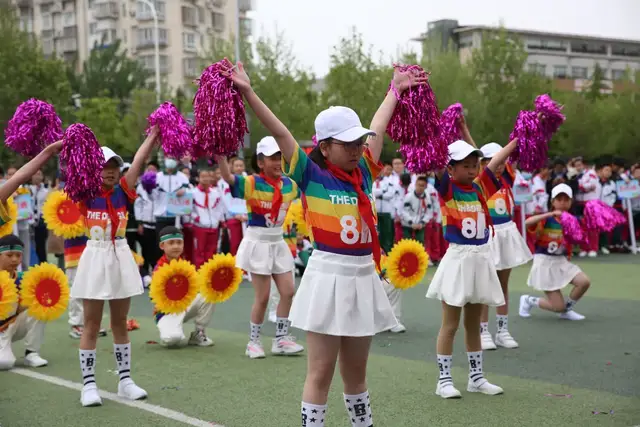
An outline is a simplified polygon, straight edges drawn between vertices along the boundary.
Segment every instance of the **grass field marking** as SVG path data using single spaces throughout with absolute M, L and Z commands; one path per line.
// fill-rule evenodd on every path
M 201 427 L 225 427 L 220 424 L 191 417 L 183 413 L 141 401 L 133 401 L 122 398 L 113 393 L 100 390 L 100 396 L 104 399 L 110 400 L 130 407 L 145 411 L 192 426 Z M 43 374 L 20 368 L 13 368 L 10 372 L 46 382 L 78 391 L 82 391 L 82 384 L 70 381 L 57 377 Z

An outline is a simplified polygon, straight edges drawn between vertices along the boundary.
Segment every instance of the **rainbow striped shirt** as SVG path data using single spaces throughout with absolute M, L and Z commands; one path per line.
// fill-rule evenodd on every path
M 81 256 L 86 246 L 88 239 L 88 237 L 84 235 L 64 240 L 64 251 L 65 269 L 77 267 Z
M 111 236 L 110 231 L 111 223 L 108 211 L 105 197 L 99 197 L 81 204 L 81 210 L 85 218 L 85 223 L 89 236 L 93 240 L 102 240 L 111 241 Z M 113 192 L 110 196 L 111 203 L 116 211 L 119 219 L 118 227 L 116 233 L 116 238 L 124 238 L 126 234 L 128 215 L 128 205 L 134 202 L 137 196 L 136 192 L 128 188 L 125 178 L 121 177 L 119 184 L 114 187 Z
M 564 256 L 566 253 L 566 248 L 564 244 L 564 240 L 562 227 L 558 220 L 554 217 L 550 217 L 545 220 L 541 221 L 534 226 L 528 229 L 536 234 L 535 247 L 535 253 L 540 254 L 556 256 Z
M 248 176 L 236 175 L 234 184 L 231 188 L 232 197 L 246 200 L 248 215 L 248 226 L 263 227 L 277 227 L 282 226 L 290 203 L 299 196 L 298 185 L 286 176 L 281 178 L 282 185 L 281 190 L 283 200 L 279 212 L 278 219 L 271 218 L 270 212 L 274 189 L 263 178 L 258 175 L 253 174 Z
M 515 173 L 511 165 L 507 161 L 502 177 L 504 185 L 492 196 L 487 200 L 487 204 L 492 221 L 495 225 L 504 224 L 512 221 L 514 205 L 515 203 L 513 199 L 510 195 L 510 189 L 513 188 L 515 177 Z
M 491 170 L 484 168 L 476 178 L 471 186 L 463 186 L 453 181 L 445 170 L 438 186 L 442 216 L 442 221 L 445 239 L 451 243 L 462 245 L 482 245 L 487 243 L 489 238 L 489 230 L 485 213 L 478 197 L 478 192 L 487 200 L 497 192 L 501 185 Z
M 283 157 L 283 170 L 299 185 L 302 192 L 302 201 L 306 219 L 310 232 L 310 237 L 315 249 L 342 255 L 360 256 L 372 254 L 372 245 L 371 232 L 360 218 L 357 202 L 357 193 L 351 184 L 338 179 L 328 171 L 323 169 L 313 162 L 299 146 L 292 156 L 290 164 L 286 164 Z M 372 195 L 373 182 L 382 169 L 382 165 L 371 158 L 370 152 L 366 150 L 358 165 L 363 175 L 363 183 L 362 188 L 371 201 L 376 222 L 375 207 L 375 201 Z

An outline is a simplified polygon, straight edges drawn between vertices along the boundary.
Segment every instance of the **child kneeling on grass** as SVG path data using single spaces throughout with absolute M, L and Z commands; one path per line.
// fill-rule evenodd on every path
M 215 304 L 207 303 L 199 293 L 194 300 L 184 312 L 176 314 L 166 314 L 154 309 L 154 317 L 159 331 L 161 343 L 169 347 L 180 347 L 186 344 L 206 347 L 214 345 L 213 341 L 207 337 L 205 330 L 210 321 L 215 309 Z M 159 233 L 159 245 L 163 253 L 156 266 L 155 270 L 172 261 L 181 259 L 184 248 L 184 238 L 180 230 L 173 226 L 166 226 Z M 183 324 L 193 319 L 195 324 L 195 328 L 187 341 L 183 329 Z

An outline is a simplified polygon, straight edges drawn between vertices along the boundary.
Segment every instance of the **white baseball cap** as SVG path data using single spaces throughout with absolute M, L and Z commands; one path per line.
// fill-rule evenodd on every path
M 105 160 L 105 164 L 111 160 L 111 159 L 115 159 L 117 162 L 119 167 L 123 167 L 124 163 L 123 159 L 118 155 L 111 149 L 109 147 L 103 146 L 101 149 L 103 153 Z
M 333 106 L 319 113 L 315 120 L 316 137 L 318 142 L 329 138 L 333 138 L 339 141 L 346 142 L 350 142 L 355 141 L 366 135 L 376 136 L 374 131 L 363 127 L 359 118 L 355 111 L 347 107 L 339 106 Z
M 573 192 L 570 186 L 566 184 L 562 183 L 557 185 L 552 189 L 551 194 L 551 198 L 553 199 L 557 197 L 558 195 L 562 194 L 566 194 L 569 198 L 573 198 Z
M 261 154 L 267 157 L 269 157 L 281 151 L 275 139 L 272 136 L 268 136 L 261 139 L 257 146 L 256 150 L 256 154 Z
M 479 149 L 482 153 L 482 157 L 484 158 L 488 158 L 489 159 L 494 157 L 502 148 L 499 144 L 494 142 L 489 142 L 491 143 L 486 144 Z
M 482 151 L 481 151 L 469 144 L 465 141 L 461 140 L 457 140 L 448 146 L 449 155 L 451 160 L 458 161 L 464 160 L 466 158 L 470 155 L 474 153 L 481 157 L 483 155 Z

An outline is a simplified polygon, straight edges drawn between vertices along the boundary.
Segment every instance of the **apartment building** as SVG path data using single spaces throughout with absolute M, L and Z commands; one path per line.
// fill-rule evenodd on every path
M 597 63 L 603 71 L 605 79 L 603 92 L 611 92 L 619 89 L 625 84 L 621 81 L 629 70 L 633 74 L 640 71 L 640 41 L 597 37 L 585 35 L 576 35 L 506 28 L 506 31 L 518 37 L 523 43 L 528 54 L 527 65 L 529 70 L 554 79 L 555 86 L 561 89 L 580 91 L 589 81 Z M 452 47 L 458 51 L 462 62 L 468 61 L 474 49 L 481 47 L 483 36 L 487 31 L 498 28 L 483 26 L 460 26 L 457 20 L 441 20 L 428 23 L 428 31 L 413 40 L 422 42 L 431 38 L 441 40 L 444 49 Z
M 137 0 L 12 0 L 18 11 L 21 29 L 34 33 L 40 40 L 45 55 L 56 55 L 75 65 L 78 73 L 92 49 L 111 44 L 118 40 L 131 56 L 139 60 L 152 74 L 151 80 L 155 80 L 155 28 L 151 10 L 144 2 Z M 160 70 L 162 82 L 175 90 L 200 75 L 201 67 L 197 58 L 209 50 L 213 39 L 234 37 L 236 24 L 236 10 L 239 10 L 241 30 L 250 37 L 253 32 L 253 21 L 246 15 L 252 8 L 252 0 L 149 0 L 155 7 L 158 19 L 158 37 L 160 52 Z

